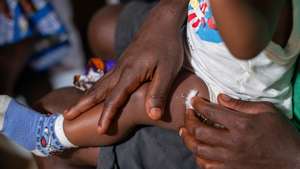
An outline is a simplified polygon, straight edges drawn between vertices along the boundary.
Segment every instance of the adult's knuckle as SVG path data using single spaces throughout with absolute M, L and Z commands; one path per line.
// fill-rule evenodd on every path
M 231 102 L 232 106 L 235 107 L 239 107 L 243 106 L 244 103 L 238 100 L 235 100 Z
M 201 112 L 198 113 L 201 113 L 207 117 L 208 115 L 209 117 L 209 113 L 211 110 L 211 108 L 209 104 L 201 102 L 198 102 L 195 107 L 196 107 L 196 110 Z
M 200 152 L 197 144 L 193 143 L 191 143 L 190 148 L 190 149 L 192 152 L 194 154 L 198 156 L 200 155 Z
M 250 124 L 248 123 L 250 123 L 250 119 L 249 119 L 246 117 L 240 117 L 239 119 L 233 122 L 234 123 L 233 125 L 235 130 L 240 132 L 244 131 L 248 129 Z
M 277 108 L 275 107 L 273 103 L 269 102 L 263 102 L 261 105 L 262 112 L 263 111 L 277 112 Z
M 197 166 L 201 168 L 201 169 L 205 169 L 205 166 L 203 165 L 205 165 L 201 159 L 197 158 L 196 161 Z
M 242 121 L 238 123 L 238 125 L 239 129 L 243 131 L 248 129 L 248 127 L 249 127 L 247 122 L 244 120 L 242 120 Z
M 114 108 L 118 106 L 118 104 L 116 103 L 118 103 L 116 99 L 112 97 L 109 97 L 105 102 L 105 104 L 104 102 L 105 107 L 112 108 Z
M 193 128 L 193 133 L 194 131 L 193 135 L 194 133 L 195 137 L 199 139 L 204 135 L 208 134 L 206 131 L 201 129 L 202 128 L 195 128 L 197 127 Z
M 203 168 L 206 169 L 211 169 L 211 165 L 208 163 L 203 163 Z
M 104 94 L 105 96 L 105 91 L 97 91 L 94 95 L 93 100 L 98 101 L 103 98 Z
M 212 164 L 207 164 L 206 169 L 216 169 L 216 167 Z
M 145 100 L 147 93 L 147 88 L 144 87 L 146 86 L 141 86 L 138 90 L 134 91 L 130 97 L 133 101 L 134 100 L 135 103 L 143 103 L 144 99 Z
M 93 104 L 97 104 L 99 99 L 98 96 L 98 94 L 94 94 L 91 98 L 92 105 Z
M 165 95 L 159 94 L 155 94 L 150 96 L 152 100 L 162 103 L 165 103 L 167 101 L 168 97 Z
M 250 149 L 248 149 L 249 145 L 249 142 L 253 141 L 252 140 L 251 136 L 248 136 L 244 134 L 241 134 L 235 137 L 235 142 L 234 142 L 235 144 L 233 149 L 235 150 L 231 152 L 234 152 L 238 154 L 242 154 L 246 152 L 246 151 Z
M 242 137 L 239 135 L 234 135 L 236 136 L 232 137 L 230 143 L 231 141 L 231 147 L 237 148 L 242 147 L 243 147 L 243 144 L 244 146 L 242 139 L 243 141 L 243 137 Z
M 194 146 L 196 147 L 195 148 L 194 153 L 199 156 L 202 156 L 206 154 L 205 148 L 202 148 L 204 147 L 198 144 Z

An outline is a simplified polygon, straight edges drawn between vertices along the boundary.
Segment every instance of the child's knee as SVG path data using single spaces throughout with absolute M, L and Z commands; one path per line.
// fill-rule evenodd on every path
M 104 57 L 113 57 L 114 55 L 114 42 L 115 32 L 117 24 L 117 20 L 120 12 L 122 8 L 123 7 L 119 5 L 116 5 L 112 6 L 108 6 L 101 9 L 95 14 L 89 24 L 88 31 L 89 42 L 93 52 L 96 55 L 98 55 L 105 59 L 108 59 Z
M 66 109 L 77 103 L 77 102 L 82 94 L 82 91 L 72 87 L 66 87 L 68 88 L 63 88 L 55 90 L 51 92 L 39 100 L 35 103 L 34 108 L 39 111 L 45 113 L 58 113 L 62 114 L 64 111 Z

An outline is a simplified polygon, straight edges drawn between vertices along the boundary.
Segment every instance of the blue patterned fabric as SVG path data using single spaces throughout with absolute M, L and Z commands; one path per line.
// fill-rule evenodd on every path
M 34 11 L 30 13 L 26 13 L 21 4 L 16 0 L 6 0 L 12 18 L 7 18 L 4 14 L 0 13 L 0 47 L 6 45 L 18 43 L 27 38 L 34 37 L 43 39 L 42 43 L 36 45 L 35 49 L 36 51 L 29 61 L 29 63 L 33 69 L 40 71 L 46 70 L 47 69 L 61 60 L 63 56 L 67 55 L 68 51 L 70 50 L 70 46 L 69 39 L 67 31 L 61 21 L 54 8 L 51 3 L 46 0 L 31 0 L 31 2 L 34 7 Z
M 3 130 L 1 131 L 6 137 L 25 148 L 25 149 L 34 153 L 40 156 L 47 156 L 52 153 L 61 151 L 65 148 L 59 140 L 55 132 L 54 128 L 55 122 L 59 115 L 55 114 L 49 116 L 43 115 L 16 102 L 16 101 L 12 100 L 9 105 L 7 110 L 4 115 L 4 119 Z

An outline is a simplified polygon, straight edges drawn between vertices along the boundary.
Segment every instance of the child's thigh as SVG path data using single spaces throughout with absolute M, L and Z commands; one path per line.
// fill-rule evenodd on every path
M 79 90 L 74 87 L 67 87 L 65 88 L 57 89 L 49 93 L 39 100 L 36 103 L 34 107 L 36 110 L 45 113 L 57 113 L 62 114 L 65 110 L 78 102 L 80 98 L 83 94 L 83 92 Z

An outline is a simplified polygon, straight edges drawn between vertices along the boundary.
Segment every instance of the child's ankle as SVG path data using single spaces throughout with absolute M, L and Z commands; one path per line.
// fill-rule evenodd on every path
M 11 98 L 9 96 L 5 95 L 0 95 L 0 132 L 3 128 L 4 120 L 5 113 L 11 100 Z

